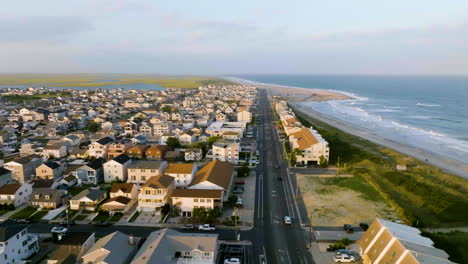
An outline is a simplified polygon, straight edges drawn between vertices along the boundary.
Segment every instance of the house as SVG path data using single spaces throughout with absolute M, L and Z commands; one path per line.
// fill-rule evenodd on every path
M 413 264 L 436 263 L 443 263 L 447 264 L 454 263 L 448 260 L 449 255 L 444 251 L 434 247 L 434 242 L 430 239 L 421 235 L 421 231 L 416 228 L 377 218 L 374 220 L 365 233 L 357 242 L 360 248 L 360 252 L 364 264 L 379 263 L 398 263 Z
M 136 185 L 131 183 L 114 183 L 111 188 L 110 193 L 110 198 L 103 202 L 102 209 L 105 210 L 115 212 L 127 212 L 133 205 L 137 201 L 138 195 L 138 189 Z
M 46 158 L 63 158 L 67 156 L 68 154 L 67 147 L 65 144 L 57 142 L 52 143 L 54 144 L 48 144 L 43 148 L 43 152 L 42 155 Z
M 61 186 L 67 188 L 73 186 L 77 184 L 77 178 L 75 176 L 71 175 L 70 175 L 63 178 L 58 181 L 60 187 Z
M 213 160 L 219 160 L 224 162 L 228 162 L 232 164 L 237 165 L 239 161 L 240 146 L 240 142 L 228 141 L 230 140 L 218 139 L 212 146 Z
M 145 157 L 145 151 L 150 147 L 147 145 L 136 145 L 134 146 L 129 148 L 126 153 L 130 158 L 137 159 L 144 159 Z
M 252 113 L 245 107 L 240 107 L 242 108 L 238 109 L 237 116 L 237 121 L 240 122 L 245 122 L 250 123 L 252 120 Z
M 175 186 L 178 187 L 185 187 L 189 185 L 198 169 L 198 167 L 196 163 L 168 163 L 168 166 L 165 172 L 165 174 L 174 178 Z
M 184 153 L 178 150 L 173 150 L 175 151 L 167 151 L 165 154 L 164 159 L 171 162 L 182 161 L 184 160 Z
M 64 166 L 61 165 L 56 162 L 52 161 L 48 161 L 38 166 L 35 170 L 36 178 L 43 179 L 51 179 L 56 180 L 62 177 L 65 170 Z
M 216 121 L 219 122 L 223 122 L 227 121 L 227 117 L 226 114 L 219 112 L 221 113 L 217 113 L 215 117 Z
M 69 142 L 70 146 L 76 146 L 80 145 L 81 141 L 81 138 L 76 135 L 68 135 L 63 138 L 63 141 Z
M 24 183 L 32 180 L 32 175 L 34 174 L 35 170 L 38 166 L 42 164 L 42 157 L 35 155 L 32 155 L 20 158 L 19 158 L 4 164 L 4 167 L 12 172 L 13 179 L 21 183 Z
M 171 195 L 171 201 L 172 205 L 177 206 L 181 211 L 182 216 L 191 217 L 194 208 L 202 208 L 211 209 L 218 208 L 222 209 L 223 205 L 223 190 L 212 190 L 190 189 L 175 189 Z
M 174 178 L 163 174 L 164 175 L 154 176 L 148 179 L 143 186 L 142 186 L 138 195 L 138 211 L 146 211 L 155 212 L 156 208 L 161 207 L 170 201 L 170 196 L 175 187 L 174 184 Z
M 234 168 L 231 164 L 223 162 L 216 160 L 209 162 L 201 168 L 195 175 L 188 187 L 188 189 L 193 189 L 216 190 L 223 190 L 223 194 L 224 200 L 227 200 L 229 191 L 231 187 L 233 179 Z
M 77 173 L 78 181 L 82 183 L 85 183 L 92 184 L 96 185 L 102 182 L 104 177 L 103 174 L 103 165 L 105 161 L 103 158 L 99 158 L 95 160 L 85 165 L 84 165 L 77 169 Z
M 153 124 L 153 134 L 155 135 L 159 135 L 168 134 L 172 133 L 172 122 L 161 122 Z
M 186 150 L 184 153 L 185 161 L 199 161 L 203 159 L 203 154 L 202 149 L 194 148 L 188 148 L 190 149 L 186 149 Z
M 6 184 L 11 184 L 12 182 L 12 175 L 11 171 L 5 168 L 1 167 L 0 168 L 0 187 L 1 187 Z
M 192 144 L 196 142 L 196 137 L 194 132 L 192 131 L 188 131 L 179 135 L 179 140 L 180 144 L 185 145 L 187 146 Z
M 310 162 L 320 163 L 321 159 L 328 161 L 329 157 L 329 149 L 328 142 L 323 139 L 318 132 L 312 129 L 305 128 L 301 128 L 300 130 L 289 135 L 289 143 L 292 149 L 297 149 L 302 153 L 295 156 L 296 163 L 303 164 L 307 164 Z
M 156 144 L 158 145 L 153 145 L 151 146 L 145 151 L 146 159 L 151 160 L 162 160 L 165 154 L 168 149 L 168 146 L 166 145 L 162 145 Z
M 16 207 L 29 202 L 32 191 L 32 185 L 27 183 L 21 184 L 16 183 L 12 184 L 6 184 L 1 187 L 0 188 L 0 204 L 12 204 Z
M 142 123 L 142 124 L 139 129 L 139 133 L 144 136 L 147 137 L 153 136 L 153 126 L 152 124 Z
M 183 233 L 170 229 L 166 228 L 161 230 L 155 231 L 150 234 L 133 259 L 130 263 L 135 264 L 166 263 L 175 263 L 186 264 L 190 263 L 205 264 L 210 264 L 215 263 L 217 255 L 218 241 L 218 234 Z
M 94 158 L 107 158 L 109 146 L 115 140 L 110 137 L 104 137 L 94 142 L 89 145 L 89 157 Z
M 112 233 L 99 239 L 81 258 L 81 263 L 88 264 L 125 264 L 130 263 L 137 251 L 137 246 L 136 239 L 132 235 L 128 235 L 119 231 L 116 231 Z
M 25 144 L 21 144 L 20 151 L 20 157 L 23 157 L 35 154 L 36 155 L 42 155 L 43 151 L 43 144 L 27 143 L 23 143 Z
M 111 143 L 108 150 L 108 158 L 111 159 L 112 159 L 122 154 L 126 153 L 126 152 L 129 148 L 133 146 L 133 143 L 128 139 L 125 139 L 121 140 Z
M 65 236 L 58 236 L 61 238 L 56 242 L 57 246 L 50 255 L 47 260 L 47 264 L 72 264 L 77 263 L 86 252 L 94 245 L 95 241 L 95 234 L 88 232 L 67 232 Z
M 65 192 L 62 190 L 43 188 L 34 188 L 32 192 L 31 199 L 31 205 L 34 207 L 44 208 L 51 209 L 55 209 L 59 207 L 64 203 L 65 197 Z
M 167 161 L 140 160 L 138 161 L 134 161 L 128 168 L 128 178 L 127 182 L 131 183 L 144 184 L 150 177 L 159 175 L 164 173 L 167 166 Z
M 29 234 L 28 229 L 29 225 L 19 223 L 13 220 L 8 219 L 0 224 L 0 262 L 3 264 L 24 263 L 22 262 L 27 259 L 35 253 L 39 251 L 38 236 Z
M 94 211 L 97 209 L 97 205 L 105 199 L 107 195 L 105 191 L 93 189 L 85 189 L 69 200 L 71 210 L 79 210 Z
M 112 159 L 103 164 L 104 178 L 104 182 L 111 182 L 120 180 L 121 181 L 127 181 L 128 172 L 127 169 L 132 162 L 131 158 L 125 154 L 122 154 Z

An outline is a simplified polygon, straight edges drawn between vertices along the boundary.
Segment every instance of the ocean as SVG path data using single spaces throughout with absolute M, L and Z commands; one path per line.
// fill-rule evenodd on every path
M 468 164 L 468 76 L 463 77 L 399 76 L 349 76 L 317 75 L 240 75 L 231 77 L 257 83 L 329 90 L 340 92 L 351 96 L 356 99 L 349 100 L 303 103 L 308 107 L 327 115 L 350 123 L 356 126 L 368 129 L 385 138 L 416 147 Z

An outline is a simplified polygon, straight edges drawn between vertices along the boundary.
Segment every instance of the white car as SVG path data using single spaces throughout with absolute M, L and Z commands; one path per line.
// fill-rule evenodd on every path
M 242 198 L 237 198 L 236 205 L 243 205 L 243 201 Z
M 292 220 L 290 216 L 285 216 L 284 219 L 285 224 L 290 225 L 292 224 Z
M 215 226 L 210 224 L 203 224 L 205 225 L 200 225 L 199 228 L 199 230 L 206 231 L 215 231 Z
M 341 255 L 337 255 L 333 256 L 333 259 L 335 263 L 354 263 L 355 261 L 355 257 L 351 255 L 345 254 L 339 254 Z
M 53 227 L 51 231 L 53 233 L 57 233 L 62 234 L 67 232 L 68 230 L 67 228 L 58 226 L 57 227 Z
M 224 262 L 224 264 L 239 264 L 241 263 L 239 258 L 228 258 L 230 259 L 225 259 Z

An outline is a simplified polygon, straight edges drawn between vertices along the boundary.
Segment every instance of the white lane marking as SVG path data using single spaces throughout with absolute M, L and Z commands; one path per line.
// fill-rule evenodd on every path
M 289 263 L 291 263 L 290 257 L 287 249 L 285 250 L 286 252 L 287 258 Z

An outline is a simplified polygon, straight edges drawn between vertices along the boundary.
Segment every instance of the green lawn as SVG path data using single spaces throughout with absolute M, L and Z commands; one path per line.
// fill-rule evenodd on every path
M 0 216 L 1 216 L 11 211 L 7 210 L 0 210 Z
M 89 188 L 91 186 L 84 185 L 82 186 L 73 186 L 68 189 L 69 194 L 73 196 L 77 195 L 78 194 L 82 191 Z
M 77 216 L 72 220 L 77 221 L 82 221 L 88 217 L 88 215 L 86 214 L 81 214 Z
M 137 219 L 140 214 L 140 212 L 136 212 L 131 218 L 129 221 L 129 222 L 133 222 Z
M 454 262 L 459 263 L 468 263 L 468 233 L 459 231 L 454 231 L 449 233 L 433 233 L 423 232 L 422 235 L 430 238 L 434 242 L 434 246 L 445 251 L 450 255 L 449 259 Z
M 119 213 L 114 214 L 110 219 L 110 222 L 114 223 L 119 221 L 123 216 L 123 214 Z
M 92 220 L 98 222 L 103 222 L 107 220 L 110 217 L 108 213 L 103 211 L 102 211 L 100 212 L 99 212 L 97 216 Z
M 10 218 L 15 219 L 26 219 L 31 216 L 35 211 L 36 213 L 36 209 L 32 207 L 26 207 L 11 216 Z
M 324 184 L 329 185 L 336 185 L 341 187 L 350 189 L 356 191 L 360 193 L 362 198 L 367 200 L 374 201 L 378 202 L 383 201 L 383 197 L 381 196 L 379 192 L 362 178 L 361 176 L 357 175 L 352 177 L 344 177 L 324 178 Z
M 40 221 L 42 217 L 43 217 L 48 214 L 49 211 L 47 210 L 40 210 L 42 211 L 37 211 L 37 213 L 36 213 L 30 217 L 29 218 L 28 220 L 36 222 L 34 221 Z
M 460 208 L 468 208 L 468 180 L 443 172 L 439 169 L 408 156 L 404 155 L 393 150 L 373 143 L 367 140 L 354 136 L 313 118 L 306 117 L 296 112 L 298 118 L 304 126 L 312 126 L 328 141 L 330 148 L 330 164 L 339 167 L 341 173 L 354 175 L 358 177 L 342 179 L 335 179 L 337 184 L 363 193 L 363 198 L 372 200 L 380 199 L 377 193 L 391 205 L 405 222 L 418 227 L 456 227 L 468 225 L 468 211 Z M 395 171 L 396 164 L 404 164 L 408 167 L 406 171 Z

